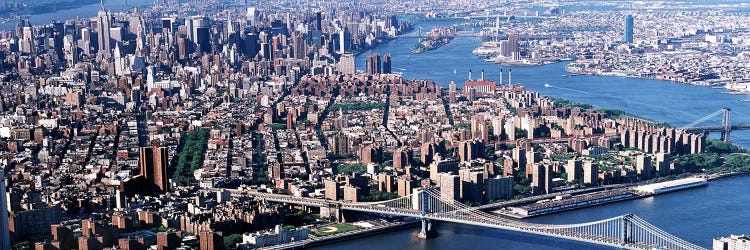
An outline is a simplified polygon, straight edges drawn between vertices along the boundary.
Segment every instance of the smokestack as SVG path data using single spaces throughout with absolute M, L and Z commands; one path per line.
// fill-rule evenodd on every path
M 508 82 L 509 86 L 512 86 L 512 69 L 509 69 L 509 77 Z
M 502 85 L 503 79 L 503 70 L 504 69 L 500 68 L 500 77 L 498 83 L 498 85 Z
M 468 80 L 472 80 L 472 72 L 473 71 L 469 70 Z
M 482 69 L 481 72 L 481 81 L 484 81 L 484 69 Z

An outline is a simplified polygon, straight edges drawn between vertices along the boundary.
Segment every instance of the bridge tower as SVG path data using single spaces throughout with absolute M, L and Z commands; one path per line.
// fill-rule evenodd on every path
M 431 212 L 428 209 L 431 204 L 429 204 L 431 199 L 430 200 L 426 191 L 430 187 L 426 187 L 420 192 L 418 192 L 419 197 L 418 202 L 420 212 L 421 226 L 421 231 L 417 236 L 421 239 L 426 239 L 434 237 L 436 233 L 432 229 L 432 225 L 430 220 L 425 218 L 426 215 Z
M 730 118 L 730 113 L 731 109 L 727 107 L 726 106 L 723 110 L 722 125 L 723 129 L 721 133 L 721 140 L 725 142 L 730 142 L 731 123 Z
M 621 230 L 620 233 L 621 233 L 620 238 L 620 245 L 624 246 L 628 244 L 633 242 L 633 233 L 634 225 L 632 221 L 633 214 L 627 214 L 622 216 Z

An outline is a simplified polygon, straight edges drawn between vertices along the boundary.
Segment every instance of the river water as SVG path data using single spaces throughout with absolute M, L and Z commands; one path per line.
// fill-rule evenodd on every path
M 616 77 L 586 76 L 565 77 L 564 63 L 543 66 L 527 67 L 512 67 L 513 82 L 522 84 L 545 95 L 563 98 L 604 108 L 620 109 L 632 114 L 649 119 L 667 122 L 676 126 L 683 126 L 725 107 L 732 108 L 731 118 L 734 123 L 750 123 L 750 104 L 737 101 L 749 97 L 726 94 L 720 89 L 688 85 L 664 81 Z M 532 222 L 556 224 L 585 222 L 609 218 L 628 213 L 632 213 L 681 238 L 710 249 L 712 238 L 734 234 L 750 233 L 750 214 L 743 213 L 746 205 L 750 203 L 750 194 L 745 192 L 750 184 L 750 175 L 713 181 L 708 186 L 649 198 L 616 203 L 528 219 Z M 400 231 L 347 242 L 324 246 L 325 249 L 475 249 L 483 248 L 504 249 L 608 249 L 600 246 L 514 232 L 448 223 L 440 223 L 436 226 L 439 237 L 427 240 L 420 240 L 415 237 L 417 229 Z M 499 66 L 473 56 L 470 52 L 481 42 L 476 38 L 456 38 L 450 43 L 438 49 L 420 54 L 411 54 L 409 48 L 417 43 L 417 39 L 398 39 L 361 54 L 357 58 L 357 68 L 364 70 L 365 56 L 376 53 L 392 55 L 393 72 L 402 72 L 404 77 L 432 80 L 446 87 L 453 80 L 460 87 L 468 77 L 468 71 L 472 69 L 474 78 L 478 78 L 481 70 L 485 69 L 485 79 L 499 79 Z M 750 133 L 745 131 L 732 131 L 732 141 L 744 147 L 750 146 Z M 721 116 L 709 120 L 706 124 L 720 124 Z M 508 81 L 508 68 L 504 68 L 504 83 Z M 438 22 L 442 26 L 450 22 Z

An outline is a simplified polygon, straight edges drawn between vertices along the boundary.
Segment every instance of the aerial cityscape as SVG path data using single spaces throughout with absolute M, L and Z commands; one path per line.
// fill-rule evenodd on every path
M 124 250 L 350 249 L 750 249 L 750 215 L 744 211 L 750 202 L 750 153 L 750 3 L 740 0 L 650 0 L 628 1 L 568 0 L 332 0 L 3 0 L 0 7 L 0 250 L 120 249 Z

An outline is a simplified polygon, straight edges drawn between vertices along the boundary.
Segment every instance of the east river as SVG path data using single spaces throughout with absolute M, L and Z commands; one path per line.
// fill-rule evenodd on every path
M 512 67 L 513 82 L 521 84 L 544 95 L 563 98 L 604 108 L 620 109 L 632 114 L 652 120 L 667 122 L 676 126 L 682 126 L 725 107 L 732 108 L 732 122 L 743 123 L 750 121 L 750 104 L 738 101 L 749 97 L 722 93 L 723 90 L 662 81 L 628 78 L 591 76 L 564 77 L 564 63 L 531 67 Z M 750 213 L 745 209 L 750 202 L 750 193 L 746 192 L 750 184 L 750 175 L 713 181 L 706 187 L 694 189 L 642 199 L 622 202 L 529 219 L 533 223 L 563 224 L 593 221 L 632 213 L 677 236 L 707 248 L 711 247 L 712 238 L 734 234 L 750 233 Z M 399 231 L 331 245 L 325 245 L 325 249 L 488 249 L 608 249 L 600 246 L 553 238 L 486 228 L 448 223 L 438 223 L 437 228 L 438 237 L 427 240 L 416 239 L 417 229 Z M 365 56 L 376 53 L 392 55 L 393 72 L 402 72 L 404 77 L 432 80 L 445 87 L 453 80 L 460 87 L 468 77 L 468 71 L 472 69 L 474 78 L 480 77 L 480 70 L 485 69 L 485 79 L 499 79 L 499 66 L 472 55 L 471 51 L 479 44 L 478 38 L 456 38 L 450 43 L 438 49 L 420 54 L 412 54 L 408 49 L 416 43 L 417 39 L 398 39 L 361 54 L 357 57 L 357 68 L 364 70 Z M 731 139 L 744 147 L 750 146 L 750 133 L 743 131 L 733 131 Z M 719 124 L 721 117 L 709 120 L 706 124 Z M 504 68 L 505 84 L 508 78 L 508 68 Z

